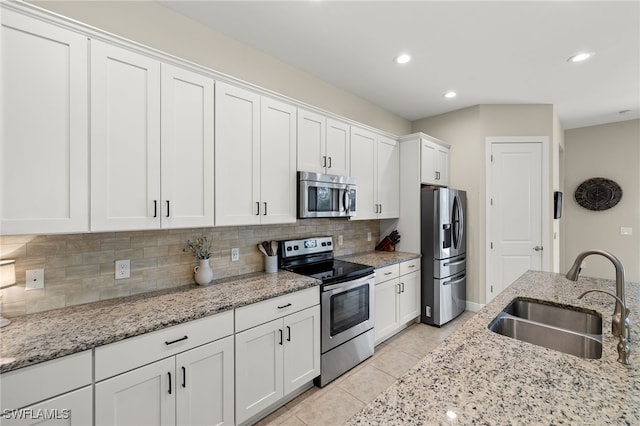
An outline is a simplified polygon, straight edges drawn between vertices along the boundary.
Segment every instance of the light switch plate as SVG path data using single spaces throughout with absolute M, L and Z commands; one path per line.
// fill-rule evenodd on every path
M 631 235 L 632 235 L 632 228 L 630 227 L 621 227 L 620 230 L 620 235 L 626 235 L 624 236 Z
M 26 279 L 25 290 L 35 290 L 44 288 L 44 269 L 36 269 L 32 270 L 26 270 Z

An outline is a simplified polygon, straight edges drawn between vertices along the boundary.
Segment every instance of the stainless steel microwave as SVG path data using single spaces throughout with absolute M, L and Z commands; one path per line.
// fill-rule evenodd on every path
M 355 178 L 351 177 L 305 172 L 298 171 L 298 218 L 352 217 L 356 215 L 357 197 L 357 188 Z

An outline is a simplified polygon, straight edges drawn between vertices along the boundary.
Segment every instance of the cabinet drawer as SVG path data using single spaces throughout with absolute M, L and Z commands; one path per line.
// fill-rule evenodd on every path
M 421 260 L 420 258 L 416 258 L 411 260 L 400 263 L 400 275 L 406 275 L 406 274 L 420 270 L 421 264 Z
M 2 399 L 0 405 L 4 409 L 18 409 L 81 387 L 91 384 L 92 357 L 90 349 L 76 354 L 70 355 L 56 359 L 2 374 L 0 378 Z
M 99 381 L 153 362 L 233 334 L 233 311 L 229 311 L 131 338 L 118 342 L 95 348 L 95 380 Z
M 400 273 L 400 269 L 399 264 L 395 264 L 381 268 L 375 269 L 376 279 L 376 284 L 382 283 L 391 279 L 399 277 Z
M 319 294 L 320 288 L 318 287 L 311 288 L 288 294 L 246 306 L 239 308 L 235 310 L 235 328 L 236 333 L 301 310 L 319 304 L 320 298 Z

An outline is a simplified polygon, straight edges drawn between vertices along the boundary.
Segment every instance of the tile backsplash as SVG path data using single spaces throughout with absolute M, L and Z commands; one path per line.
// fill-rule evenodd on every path
M 0 236 L 0 259 L 15 259 L 17 285 L 1 290 L 2 316 L 14 317 L 26 314 L 190 284 L 194 283 L 192 270 L 198 263 L 190 252 L 185 252 L 187 241 L 206 234 L 213 243 L 213 254 L 210 260 L 215 279 L 230 277 L 264 270 L 264 258 L 255 245 L 261 241 L 301 238 L 313 236 L 333 236 L 336 256 L 373 251 L 380 238 L 379 220 L 351 221 L 344 219 L 308 219 L 289 224 L 123 232 L 28 236 Z M 26 270 L 44 269 L 45 289 L 25 291 Z M 115 260 L 131 259 L 131 278 L 115 280 Z M 240 248 L 240 261 L 231 262 L 231 248 Z M 343 236 L 344 242 L 342 246 L 337 245 L 339 235 Z M 367 241 L 367 232 L 372 234 L 371 241 Z

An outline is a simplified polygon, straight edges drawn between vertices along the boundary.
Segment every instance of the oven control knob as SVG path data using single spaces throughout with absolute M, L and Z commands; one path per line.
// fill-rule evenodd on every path
M 327 246 L 327 243 L 326 242 L 322 242 L 321 245 L 323 246 Z
M 293 248 L 295 250 L 299 250 L 299 246 L 298 245 L 294 245 Z
M 289 245 L 286 249 L 287 251 L 291 251 L 292 249 L 291 245 L 290 247 Z
M 328 246 L 331 246 L 332 244 L 331 240 L 330 242 L 329 240 L 327 243 Z

